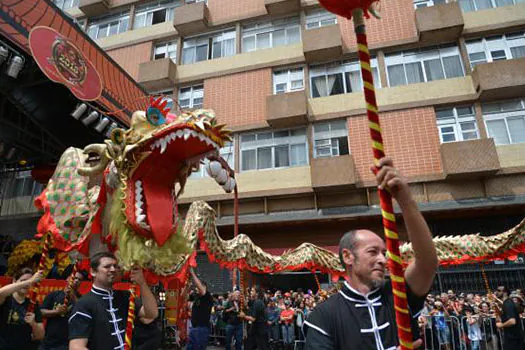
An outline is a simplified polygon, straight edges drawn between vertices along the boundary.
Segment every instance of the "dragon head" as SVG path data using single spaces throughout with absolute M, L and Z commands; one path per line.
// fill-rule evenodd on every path
M 162 246 L 177 229 L 177 197 L 181 195 L 188 176 L 199 168 L 202 159 L 217 154 L 226 141 L 231 140 L 230 132 L 224 129 L 224 125 L 218 125 L 212 110 L 196 110 L 179 115 L 171 114 L 165 107 L 167 102 L 162 102 L 162 98 L 152 100 L 146 111 L 137 111 L 132 116 L 129 130 L 113 129 L 110 140 L 96 150 L 94 145 L 86 147 L 85 152 L 95 151 L 101 158 L 101 163 L 89 170 L 107 168 L 106 183 L 113 188 L 119 187 L 120 197 L 112 200 L 122 200 L 122 209 L 125 215 L 126 223 L 134 232 L 147 239 L 153 239 L 158 246 Z

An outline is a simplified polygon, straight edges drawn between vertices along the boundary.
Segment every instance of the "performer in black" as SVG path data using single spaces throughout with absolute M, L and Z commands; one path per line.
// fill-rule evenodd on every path
M 366 230 L 357 230 L 346 233 L 341 239 L 339 245 L 339 254 L 341 262 L 347 273 L 347 279 L 341 291 L 321 304 L 313 311 L 305 322 L 307 350 L 336 349 L 352 350 L 361 349 L 395 350 L 399 342 L 397 338 L 397 326 L 395 317 L 391 284 L 385 281 L 386 263 L 387 263 L 385 243 L 376 233 Z M 438 263 L 436 252 L 429 229 L 412 196 L 407 182 L 398 172 L 390 158 L 384 158 L 379 161 L 379 170 L 375 177 L 379 188 L 389 189 L 402 210 L 405 226 L 415 254 L 415 258 L 405 271 L 409 307 L 413 318 L 412 330 L 417 341 L 414 347 L 421 345 L 418 332 L 417 317 L 422 308 L 426 295 L 432 284 Z
M 496 327 L 503 330 L 503 350 L 525 350 L 524 334 L 520 324 L 519 310 L 512 300 L 512 294 L 510 298 L 506 286 L 499 286 L 496 291 L 495 294 L 503 303 L 499 322 L 496 323 Z
M 40 271 L 34 274 L 30 268 L 23 268 L 13 276 L 13 283 L 0 288 L 0 349 L 5 350 L 20 350 L 32 349 L 37 346 L 32 341 L 37 341 L 43 339 L 44 335 L 44 328 L 42 322 L 42 316 L 38 305 L 35 306 L 34 312 L 27 312 L 30 302 L 28 296 L 30 287 L 43 279 L 43 273 Z
M 210 293 L 207 289 L 207 285 L 199 279 L 192 268 L 190 268 L 190 274 L 195 285 L 196 289 L 193 299 L 191 319 L 191 326 L 189 338 L 188 350 L 198 350 L 205 349 L 208 343 L 210 327 L 210 317 L 213 304 L 213 299 Z
M 47 319 L 44 339 L 41 346 L 41 350 L 67 350 L 69 342 L 68 335 L 68 319 L 73 308 L 76 302 L 80 297 L 78 290 L 80 284 L 86 277 L 83 272 L 79 272 L 72 276 L 73 280 L 69 291 L 60 290 L 54 291 L 47 295 L 41 307 L 42 316 Z M 67 291 L 68 298 L 68 305 L 64 304 Z
M 120 349 L 124 348 L 125 335 L 130 293 L 126 291 L 113 290 L 113 284 L 118 274 L 119 268 L 115 256 L 108 252 L 100 252 L 91 257 L 91 274 L 93 278 L 93 285 L 91 291 L 78 300 L 69 319 L 69 350 L 89 349 L 91 350 Z M 140 287 L 141 299 L 137 300 L 136 307 L 137 317 L 154 320 L 159 315 L 156 300 L 148 286 L 140 269 L 132 269 L 130 279 Z
M 250 307 L 249 315 L 240 314 L 246 320 L 252 323 L 252 326 L 250 330 L 249 338 L 247 349 L 252 349 L 256 348 L 259 350 L 264 350 L 268 349 L 267 315 L 266 310 L 266 306 L 264 302 L 264 291 L 258 287 L 258 289 L 252 288 L 251 295 L 253 302 Z

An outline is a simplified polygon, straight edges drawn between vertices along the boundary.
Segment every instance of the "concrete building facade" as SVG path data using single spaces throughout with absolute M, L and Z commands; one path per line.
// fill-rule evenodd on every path
M 316 0 L 211 0 L 205 1 L 63 0 L 55 1 L 118 63 L 150 93 L 168 95 L 183 108 L 209 108 L 214 110 L 219 120 L 234 131 L 234 142 L 220 151 L 235 170 L 240 192 L 240 228 L 262 247 L 276 254 L 306 241 L 334 249 L 342 233 L 350 229 L 366 226 L 381 232 L 379 202 L 373 176 L 369 170 L 372 160 L 355 36 L 352 22 L 324 11 Z M 496 233 L 512 227 L 523 217 L 525 203 L 525 3 L 521 0 L 402 1 L 381 1 L 381 20 L 369 19 L 366 23 L 386 152 L 409 180 L 412 190 L 435 234 Z M 220 234 L 227 239 L 233 232 L 233 199 L 202 171 L 190 177 L 180 204 L 183 212 L 193 200 L 204 199 L 217 210 Z

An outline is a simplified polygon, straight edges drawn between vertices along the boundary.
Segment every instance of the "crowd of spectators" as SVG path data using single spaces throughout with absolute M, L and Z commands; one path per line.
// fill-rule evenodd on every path
M 435 294 L 428 294 L 424 307 L 418 317 L 420 332 L 425 349 L 456 350 L 476 350 L 480 349 L 495 350 L 502 349 L 502 334 L 497 325 L 497 317 L 501 309 L 501 301 L 494 294 L 456 293 L 449 289 L 447 293 Z M 338 284 L 327 290 L 322 290 L 315 293 L 310 290 L 304 291 L 300 289 L 287 291 L 275 290 L 277 291 L 265 290 L 263 299 L 266 309 L 265 313 L 267 336 L 270 348 L 297 348 L 304 341 L 303 324 L 310 312 L 332 294 L 338 292 Z M 245 343 L 250 331 L 250 323 L 238 317 L 242 306 L 247 314 L 254 299 L 253 294 L 248 290 L 242 302 L 239 290 L 221 295 L 215 295 L 211 318 L 211 341 L 217 344 L 225 345 L 227 350 L 234 347 L 240 350 L 240 344 Z M 521 328 L 525 328 L 525 297 L 522 290 L 516 290 L 508 295 L 519 309 L 521 323 Z

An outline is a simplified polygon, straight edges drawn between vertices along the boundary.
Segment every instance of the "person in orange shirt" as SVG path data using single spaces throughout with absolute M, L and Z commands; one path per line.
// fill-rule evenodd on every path
M 293 321 L 294 323 L 295 310 L 291 308 L 291 303 L 288 299 L 285 302 L 285 309 L 281 311 L 280 318 L 283 340 L 285 346 L 293 345 L 295 339 L 294 332 L 294 326 Z

